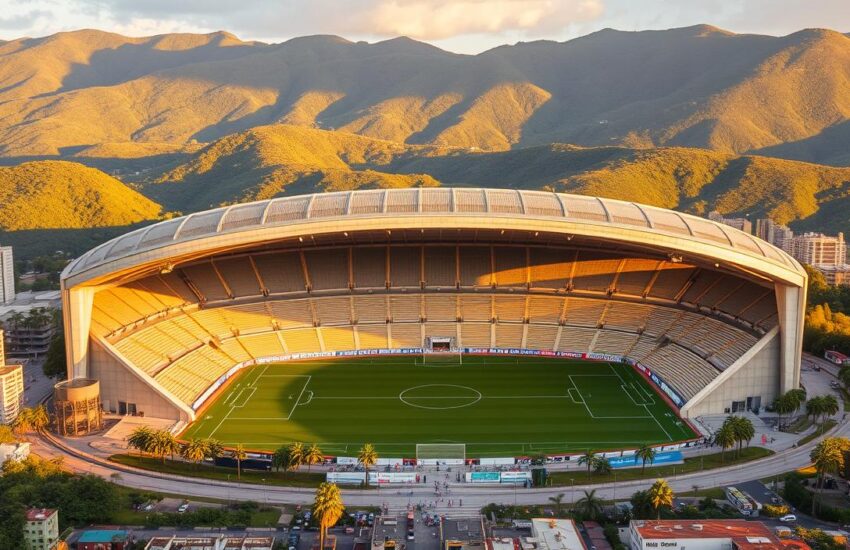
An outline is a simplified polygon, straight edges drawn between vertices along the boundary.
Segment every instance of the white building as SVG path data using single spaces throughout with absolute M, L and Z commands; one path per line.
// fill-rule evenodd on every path
M 29 455 L 30 451 L 30 442 L 18 442 L 20 443 L 6 444 L 0 444 L 0 466 L 8 460 L 19 462 L 26 459 Z
M 9 365 L 5 366 L 0 366 L 0 424 L 10 424 L 16 419 L 22 406 L 24 388 L 23 375 L 23 368 L 19 365 Z
M 532 520 L 532 534 L 535 541 L 535 550 L 581 550 L 587 548 L 586 547 L 574 521 L 570 519 L 540 518 L 536 518 Z
M 24 528 L 24 537 L 30 550 L 52 550 L 57 547 L 59 537 L 58 510 L 52 509 L 29 509 L 26 513 L 26 522 Z
M 770 219 L 758 219 L 756 222 L 756 235 L 760 238 L 789 253 L 791 252 L 794 234 L 787 226 L 775 223 Z
M 803 263 L 816 266 L 842 266 L 846 264 L 846 256 L 847 252 L 843 232 L 835 236 L 830 236 L 819 233 L 806 233 L 793 238 L 791 254 L 794 258 Z
M 6 247 L 0 246 L 0 304 L 8 304 L 15 300 L 15 291 L 14 268 L 12 247 Z

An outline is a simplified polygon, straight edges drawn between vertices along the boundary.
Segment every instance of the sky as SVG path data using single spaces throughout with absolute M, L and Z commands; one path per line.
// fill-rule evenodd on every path
M 317 34 L 336 34 L 352 40 L 375 41 L 402 35 L 425 41 L 454 52 L 474 54 L 502 44 L 541 39 L 564 41 L 608 27 L 629 31 L 678 27 L 704 23 L 735 32 L 785 35 L 806 27 L 822 27 L 850 33 L 850 0 L 0 0 L 0 38 L 38 37 L 62 31 L 84 28 L 95 28 L 132 36 L 142 36 L 173 32 L 210 32 L 226 29 L 244 40 L 279 42 L 298 36 Z

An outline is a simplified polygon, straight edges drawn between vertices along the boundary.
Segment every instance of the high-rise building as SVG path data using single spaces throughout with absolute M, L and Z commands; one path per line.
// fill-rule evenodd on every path
M 15 300 L 15 291 L 14 268 L 12 247 L 6 246 L 7 247 L 0 246 L 0 304 L 8 304 Z
M 717 211 L 713 211 L 708 214 L 709 219 L 735 228 L 747 233 L 752 234 L 752 223 L 746 218 L 726 218 Z
M 54 509 L 28 509 L 26 512 L 26 522 L 24 528 L 24 537 L 27 543 L 27 547 L 32 550 L 53 550 L 57 547 L 59 540 L 58 510 Z
M 10 424 L 16 419 L 22 406 L 23 395 L 24 391 L 23 374 L 22 366 L 18 365 L 0 365 L 0 424 Z
M 835 236 L 829 236 L 819 233 L 806 233 L 793 238 L 792 244 L 791 255 L 799 261 L 806 264 L 818 266 L 842 266 L 846 264 L 846 245 L 842 232 Z
M 772 219 L 757 219 L 756 224 L 755 235 L 785 251 L 790 253 L 794 234 L 787 226 L 775 223 Z

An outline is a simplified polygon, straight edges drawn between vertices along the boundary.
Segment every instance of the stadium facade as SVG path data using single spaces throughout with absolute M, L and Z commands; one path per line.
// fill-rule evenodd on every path
M 217 389 L 246 365 L 297 357 L 417 351 L 432 340 L 448 340 L 469 352 L 554 354 L 627 361 L 645 375 L 688 417 L 762 407 L 782 392 L 798 387 L 807 276 L 801 265 L 780 249 L 732 227 L 678 212 L 621 201 L 546 192 L 458 187 L 359 191 L 287 197 L 220 208 L 167 220 L 120 236 L 75 259 L 61 275 L 69 380 L 97 381 L 105 410 L 191 422 Z

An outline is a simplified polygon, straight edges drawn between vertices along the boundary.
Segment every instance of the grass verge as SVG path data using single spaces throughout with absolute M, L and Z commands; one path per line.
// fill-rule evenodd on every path
M 111 455 L 109 460 L 123 465 L 146 470 L 183 476 L 224 481 L 237 481 L 236 472 L 230 468 L 211 466 L 203 464 L 199 465 L 176 461 L 166 460 L 164 464 L 157 458 L 153 457 L 122 454 Z M 243 470 L 240 482 L 262 485 L 290 486 L 299 487 L 317 487 L 325 478 L 324 473 L 314 472 L 262 472 Z
M 686 458 L 683 464 L 659 467 L 647 466 L 643 472 L 640 468 L 624 469 L 604 475 L 592 474 L 588 475 L 586 471 L 566 471 L 550 472 L 548 477 L 551 481 L 552 486 L 568 486 L 573 483 L 581 485 L 645 479 L 669 478 L 678 475 L 745 463 L 772 455 L 774 451 L 760 447 L 746 447 L 741 450 L 740 456 L 735 456 L 734 450 L 727 451 L 723 458 L 720 452 L 699 457 Z
M 798 446 L 803 445 L 811 441 L 832 429 L 837 423 L 834 419 L 829 419 L 821 424 L 819 424 L 817 429 L 812 433 L 802 438 L 798 442 Z

